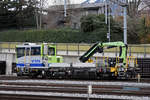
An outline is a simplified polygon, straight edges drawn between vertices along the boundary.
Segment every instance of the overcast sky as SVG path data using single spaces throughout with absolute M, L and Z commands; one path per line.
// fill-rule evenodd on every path
M 57 3 L 57 4 L 60 3 L 64 3 L 64 0 L 49 0 L 49 4 L 51 5 Z M 70 0 L 70 2 L 74 4 L 78 4 L 83 2 L 87 0 Z M 97 0 L 95 0 L 90 0 L 90 2 L 93 2 Z
M 61 4 L 64 4 L 64 0 L 47 0 L 49 5 L 55 4 L 59 4 L 61 1 Z M 71 0 L 69 1 L 73 4 L 78 4 L 83 2 L 87 0 Z M 90 0 L 90 4 L 91 3 L 95 1 L 97 0 Z M 133 0 L 128 0 L 131 1 Z

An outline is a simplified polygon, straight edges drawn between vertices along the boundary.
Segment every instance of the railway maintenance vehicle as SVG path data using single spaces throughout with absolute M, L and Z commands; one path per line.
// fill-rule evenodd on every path
M 136 76 L 136 70 L 138 70 L 137 66 L 135 65 L 137 64 L 132 65 L 128 62 L 127 55 L 128 46 L 122 42 L 120 41 L 118 42 L 107 42 L 105 43 L 99 42 L 95 44 L 86 52 L 80 57 L 80 61 L 82 62 L 86 62 L 92 55 L 98 52 L 99 53 L 103 53 L 105 49 L 107 49 L 119 47 L 120 51 L 119 53 L 119 57 L 113 58 L 108 58 L 104 59 L 108 61 L 105 61 L 106 63 L 101 64 L 97 66 L 99 71 L 97 74 L 97 76 L 102 77 L 106 76 L 109 77 L 122 79 L 126 79 L 131 78 Z M 134 63 L 136 62 L 135 60 Z
M 99 42 L 95 44 L 86 52 L 78 59 L 82 62 L 80 63 L 64 63 L 63 61 L 63 57 L 61 56 L 57 56 L 56 53 L 56 46 L 51 44 L 50 45 L 46 43 L 38 44 L 30 43 L 26 43 L 22 45 L 16 45 L 16 56 L 17 74 L 19 76 L 23 76 L 36 77 L 40 76 L 44 78 L 67 78 L 72 79 L 77 78 L 77 79 L 81 78 L 96 79 L 108 77 L 111 78 L 128 79 L 136 76 L 136 71 L 135 73 L 136 67 L 134 66 L 130 66 L 130 65 L 127 58 L 127 47 L 124 43 L 119 41 L 120 42 L 110 42 L 102 43 L 104 42 Z M 102 53 L 106 50 L 104 49 L 116 48 L 114 47 L 119 47 L 120 51 L 119 57 L 113 58 L 108 58 L 108 57 L 103 59 L 103 63 L 87 63 L 88 60 L 96 53 Z

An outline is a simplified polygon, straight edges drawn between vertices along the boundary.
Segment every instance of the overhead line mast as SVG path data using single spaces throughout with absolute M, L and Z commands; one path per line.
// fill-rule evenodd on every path
M 124 8 L 124 13 L 123 11 L 124 17 L 124 28 L 123 26 L 124 30 L 124 44 L 127 44 L 127 7 L 128 5 L 126 0 L 123 1 L 125 2 L 122 2 L 118 0 L 109 0 L 112 2 L 119 5 Z
M 67 5 L 66 0 L 64 0 L 64 17 L 66 18 L 67 17 L 67 13 L 66 8 L 67 10 Z
M 109 43 L 110 41 L 110 7 L 107 6 L 111 4 L 107 2 L 109 1 L 107 0 L 105 0 L 105 22 L 108 26 L 108 31 L 107 36 Z

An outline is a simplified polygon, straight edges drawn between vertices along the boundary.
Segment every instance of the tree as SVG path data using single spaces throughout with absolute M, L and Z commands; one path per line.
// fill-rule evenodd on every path
M 128 43 L 132 44 L 136 44 L 140 43 L 140 33 L 139 35 L 140 31 L 139 33 L 140 29 L 140 18 L 135 18 L 137 19 L 132 18 L 128 18 L 127 22 L 128 20 L 127 24 L 128 23 L 127 29 L 128 27 Z
M 128 31 L 127 33 L 128 43 L 134 43 L 132 44 L 140 43 L 140 33 L 139 35 L 140 27 L 139 29 L 140 25 L 138 13 L 138 7 L 141 1 L 142 0 L 127 0 L 127 5 L 128 3 L 127 10 L 127 24 L 128 22 L 127 27 L 127 31 Z M 123 27 L 123 16 L 120 16 L 116 18 L 116 22 L 117 21 L 119 22 L 121 27 Z
M 141 40 L 141 43 L 150 43 L 150 22 L 149 24 L 150 20 L 150 16 L 145 16 L 147 17 L 143 16 L 140 21 L 140 31 L 139 32 Z
M 141 1 L 142 0 L 127 0 L 128 5 L 127 10 L 128 16 L 132 18 L 138 17 L 138 7 Z
M 104 15 L 98 15 L 100 16 L 94 15 L 89 15 L 87 16 L 83 16 L 81 19 L 81 30 L 84 32 L 91 32 L 97 29 L 98 28 L 106 28 L 107 27 L 105 23 L 105 19 Z
M 87 34 L 84 36 L 88 37 L 89 42 L 94 42 L 101 41 L 106 42 L 107 40 L 107 36 L 108 28 L 106 24 L 105 23 L 105 17 L 102 13 L 102 15 L 93 15 L 83 16 L 81 19 L 81 31 L 85 33 L 83 34 Z M 119 24 L 116 21 L 115 22 L 111 16 L 111 41 L 120 41 L 118 40 L 122 41 L 123 37 L 123 33 L 122 29 Z
M 16 21 L 15 17 L 18 12 L 16 11 L 18 10 L 13 10 L 11 9 L 15 9 L 14 6 L 15 4 L 16 6 L 16 1 L 4 0 L 0 2 L 0 27 L 1 29 L 6 28 L 16 28 L 17 27 L 16 22 Z
M 17 29 L 21 29 L 23 28 L 34 27 L 35 25 L 34 11 L 35 7 L 34 0 L 2 0 L 0 3 L 0 29 L 11 29 L 9 28 L 15 29 L 13 28 Z

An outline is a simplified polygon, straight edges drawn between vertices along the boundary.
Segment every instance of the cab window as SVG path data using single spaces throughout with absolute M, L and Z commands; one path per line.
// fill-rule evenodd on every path
M 29 56 L 30 54 L 30 48 L 26 48 L 26 56 Z
M 48 55 L 50 55 L 54 56 L 55 54 L 55 48 L 51 47 L 49 47 L 48 50 Z
M 40 55 L 41 54 L 40 47 L 31 47 L 31 55 Z
M 21 48 L 16 48 L 17 58 L 21 57 L 25 55 L 25 48 L 23 47 Z

